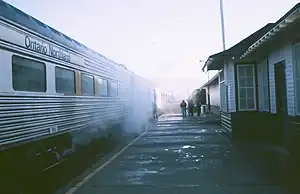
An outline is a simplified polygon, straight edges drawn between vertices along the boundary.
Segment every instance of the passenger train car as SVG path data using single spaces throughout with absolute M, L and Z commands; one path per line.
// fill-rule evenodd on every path
M 140 122 L 146 121 L 151 115 L 155 93 L 153 84 L 130 71 L 123 65 L 117 64 L 73 39 L 6 3 L 0 0 L 0 135 L 0 168 L 1 180 L 4 176 L 4 170 L 9 166 L 13 168 L 17 166 L 27 168 L 26 164 L 37 164 L 40 170 L 56 164 L 67 151 L 74 151 L 79 144 L 88 144 L 91 138 L 100 136 L 115 126 L 122 126 L 125 120 L 137 116 Z M 40 158 L 49 158 L 49 155 L 55 155 L 55 159 L 45 161 Z M 44 161 L 42 165 L 36 161 Z

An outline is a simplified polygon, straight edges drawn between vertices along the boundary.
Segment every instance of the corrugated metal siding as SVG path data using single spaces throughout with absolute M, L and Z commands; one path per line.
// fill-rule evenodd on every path
M 291 115 L 295 115 L 295 111 L 296 107 L 295 102 L 295 94 L 293 68 L 292 48 L 292 44 L 288 44 L 283 47 L 273 52 L 269 55 L 269 73 L 270 93 L 270 99 L 271 111 L 272 113 L 276 113 L 276 101 L 275 80 L 275 76 L 274 65 L 279 62 L 285 60 L 286 74 L 286 83 L 288 110 L 288 114 Z
M 97 64 L 93 62 L 87 61 L 85 61 L 85 63 L 84 67 L 76 66 L 78 67 L 71 66 L 72 68 L 76 68 L 82 71 L 92 73 L 101 76 L 111 79 L 115 79 L 116 78 L 115 73 L 116 75 L 116 67 L 110 65 L 105 63 L 97 63 Z
M 69 97 L 59 96 L 52 92 L 50 96 L 49 89 L 53 92 L 54 87 L 53 83 L 55 83 L 51 74 L 47 73 L 48 92 L 39 94 L 35 93 L 26 93 L 26 96 L 22 96 L 25 92 L 13 92 L 12 87 L 11 70 L 10 68 L 12 52 L 1 50 L 2 62 L 6 62 L 1 66 L 4 68 L 6 77 L 2 76 L 1 81 L 8 82 L 0 87 L 2 91 L 0 99 L 0 146 L 13 143 L 21 142 L 27 140 L 39 139 L 39 137 L 51 135 L 50 128 L 54 129 L 58 127 L 58 133 L 70 131 L 97 125 L 99 126 L 107 122 L 114 123 L 120 122 L 120 118 L 125 117 L 125 109 L 128 98 L 124 94 L 117 98 L 103 97 Z M 126 75 L 128 78 L 128 73 L 122 70 L 112 66 L 105 67 L 105 64 L 97 66 L 98 70 L 85 69 L 89 71 L 87 73 L 104 75 L 109 74 L 115 80 L 124 79 L 125 83 L 122 87 L 126 87 Z M 53 63 L 47 62 L 47 68 L 49 69 Z M 106 69 L 106 73 L 99 69 Z M 116 77 L 117 73 L 120 77 Z
M 110 100 L 106 98 L 88 97 L 34 97 L 36 98 L 20 96 L 16 97 L 2 96 L 0 98 L 0 146 L 10 143 L 18 142 L 47 135 L 51 135 L 50 130 L 51 127 L 57 127 L 57 133 L 74 130 L 93 125 L 100 125 L 106 121 L 116 121 L 124 115 L 124 105 L 118 100 Z
M 142 110 L 148 113 L 152 108 L 151 104 L 152 100 L 148 94 L 148 89 L 154 87 L 144 79 L 135 75 L 125 68 L 105 58 L 99 61 L 82 55 L 77 53 L 76 57 L 82 60 L 77 63 L 71 63 L 60 61 L 38 53 L 19 48 L 9 43 L 1 44 L 0 55 L 3 75 L 0 80 L 0 146 L 20 142 L 27 140 L 35 140 L 42 136 L 46 137 L 50 135 L 50 130 L 59 130 L 54 134 L 80 129 L 84 129 L 72 134 L 74 139 L 80 139 L 83 133 L 88 133 L 99 126 L 102 130 L 102 124 L 107 123 L 118 123 L 122 121 L 121 118 L 132 115 L 127 113 L 136 113 L 136 116 Z M 119 95 L 117 98 L 105 97 L 86 97 L 82 96 L 72 97 L 68 97 L 57 95 L 55 91 L 54 69 L 55 65 L 64 66 L 110 80 L 120 81 Z M 47 85 L 48 89 L 46 93 L 14 92 L 12 88 L 11 65 L 12 49 L 17 53 L 21 53 L 46 62 L 47 70 Z M 148 107 L 144 110 L 141 107 Z

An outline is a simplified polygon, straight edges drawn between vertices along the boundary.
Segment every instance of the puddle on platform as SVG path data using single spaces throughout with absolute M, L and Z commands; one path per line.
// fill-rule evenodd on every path
M 160 170 L 161 171 L 165 170 L 167 168 L 165 167 L 161 167 Z
M 170 124 L 157 124 L 157 127 L 172 127 L 174 125 Z
M 128 178 L 127 181 L 132 184 L 136 185 L 140 185 L 143 184 L 143 183 L 139 177 L 135 177 L 133 178 Z
M 197 132 L 203 133 L 208 132 L 208 129 L 201 129 Z
M 196 166 L 191 166 L 193 167 L 189 167 L 186 169 L 191 170 L 199 170 L 200 168 Z
M 176 149 L 172 151 L 176 153 L 181 153 L 183 151 L 180 149 Z
M 185 153 L 184 158 L 197 158 L 197 156 L 196 155 L 192 155 L 190 152 L 186 152 L 188 153 Z
M 182 147 L 184 149 L 193 148 L 194 150 L 195 146 L 188 145 L 185 145 Z
M 133 171 L 129 171 L 124 173 L 124 175 L 128 181 L 132 183 L 132 184 L 136 184 L 142 182 L 141 179 L 143 176 L 151 174 L 157 174 L 158 172 L 159 171 L 152 170 L 142 169 L 138 169 L 140 170 Z
M 138 164 L 149 164 L 153 162 L 153 160 L 145 160 L 136 162 Z
M 126 159 L 134 159 L 136 157 L 134 156 L 130 155 L 132 156 L 125 156 Z

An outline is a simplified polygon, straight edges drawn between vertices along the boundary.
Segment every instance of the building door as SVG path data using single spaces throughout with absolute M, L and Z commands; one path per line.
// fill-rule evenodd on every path
M 285 128 L 287 113 L 287 108 L 286 93 L 286 89 L 285 68 L 285 64 L 282 62 L 275 65 L 275 80 L 276 100 L 276 122 L 279 122 L 275 125 L 274 138 L 275 142 L 277 145 L 285 147 L 286 131 L 286 126 Z

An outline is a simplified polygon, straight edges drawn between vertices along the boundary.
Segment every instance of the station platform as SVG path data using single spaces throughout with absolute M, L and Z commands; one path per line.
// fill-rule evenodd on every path
M 100 193 L 115 194 L 130 194 L 134 193 L 141 194 L 191 194 L 195 193 L 212 194 L 277 194 L 286 193 L 277 183 L 267 177 L 257 165 L 258 161 L 252 158 L 250 154 L 238 146 L 232 144 L 231 140 L 229 139 L 220 132 L 220 125 L 213 122 L 206 117 L 183 118 L 179 115 L 163 115 L 156 124 L 149 126 L 149 129 L 106 162 L 95 169 L 82 180 L 72 187 L 67 190 L 66 194 L 96 194 Z

